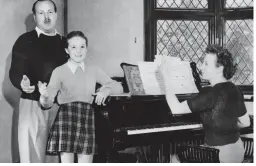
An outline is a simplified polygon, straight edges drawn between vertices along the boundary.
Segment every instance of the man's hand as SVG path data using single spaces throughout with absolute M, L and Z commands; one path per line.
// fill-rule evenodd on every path
M 33 93 L 35 89 L 35 86 L 30 86 L 30 82 L 29 78 L 25 75 L 23 75 L 23 78 L 20 84 L 23 91 L 27 93 Z
M 110 95 L 110 90 L 111 92 L 110 88 L 105 88 L 94 94 L 95 96 L 96 94 L 95 103 L 98 105 L 105 105 L 103 106 L 107 105 L 105 103 L 106 98 Z

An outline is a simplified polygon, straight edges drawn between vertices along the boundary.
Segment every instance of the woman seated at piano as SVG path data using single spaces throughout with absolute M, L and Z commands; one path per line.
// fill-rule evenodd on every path
M 182 114 L 200 112 L 200 117 L 202 121 L 205 134 L 205 145 L 219 149 L 219 156 L 220 162 L 230 162 L 228 163 L 242 162 L 243 160 L 245 150 L 242 142 L 240 136 L 239 128 L 244 127 L 248 127 L 250 124 L 250 120 L 245 105 L 242 93 L 236 85 L 228 80 L 232 78 L 236 71 L 236 63 L 235 65 L 231 53 L 227 50 L 218 45 L 209 45 L 206 49 L 206 55 L 200 70 L 201 70 L 200 74 L 202 77 L 210 82 L 211 86 L 202 88 L 197 96 L 188 100 L 184 101 L 180 103 L 173 91 L 174 86 L 168 77 L 171 71 L 166 64 L 166 59 L 163 57 L 160 68 L 165 84 L 167 102 L 171 110 L 172 114 Z

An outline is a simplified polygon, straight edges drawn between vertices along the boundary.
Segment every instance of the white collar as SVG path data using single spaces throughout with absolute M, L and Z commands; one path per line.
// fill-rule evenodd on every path
M 58 34 L 57 30 L 55 28 L 55 30 L 54 34 L 50 34 L 46 33 L 40 29 L 36 26 L 36 28 L 35 29 L 39 38 L 40 34 L 43 34 L 47 36 L 54 36 Z
M 67 63 L 68 66 L 73 74 L 75 73 L 78 67 L 82 67 L 80 68 L 84 71 L 83 72 L 85 71 L 85 66 L 84 62 L 82 62 L 79 64 L 75 64 L 71 62 L 70 63 L 70 59 Z

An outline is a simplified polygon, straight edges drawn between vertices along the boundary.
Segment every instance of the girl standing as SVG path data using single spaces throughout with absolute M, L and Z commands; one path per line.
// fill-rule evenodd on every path
M 55 97 L 57 94 L 57 101 L 60 106 L 57 116 L 53 125 L 51 128 L 47 145 L 47 151 L 51 153 L 60 153 L 61 162 L 65 163 L 68 162 L 74 162 L 74 155 L 77 154 L 79 163 L 85 163 L 83 162 L 91 163 L 93 159 L 93 154 L 96 154 L 95 136 L 94 111 L 92 107 L 92 103 L 94 99 L 93 94 L 95 94 L 95 87 L 97 82 L 103 85 L 96 94 L 95 101 L 98 105 L 104 104 L 106 97 L 112 94 L 118 94 L 123 92 L 121 84 L 113 80 L 98 67 L 85 65 L 84 61 L 87 55 L 88 40 L 82 32 L 78 31 L 72 31 L 67 36 L 65 50 L 70 57 L 67 63 L 61 66 L 56 68 L 53 72 L 48 86 L 44 83 L 39 82 L 38 84 L 41 95 L 40 98 L 40 102 L 43 107 L 48 108 L 52 106 Z

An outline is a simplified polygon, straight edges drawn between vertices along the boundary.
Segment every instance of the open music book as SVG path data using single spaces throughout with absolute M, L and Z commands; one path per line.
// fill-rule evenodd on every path
M 147 95 L 160 95 L 165 94 L 165 89 L 163 79 L 158 69 L 158 65 L 154 62 L 138 62 L 138 66 L 140 73 L 140 75 L 145 93 Z
M 164 83 L 161 75 L 159 71 L 159 65 L 161 62 L 161 56 L 163 55 L 158 55 L 154 62 L 138 62 L 138 65 L 133 65 L 124 63 L 120 64 L 124 71 L 125 76 L 128 86 L 131 95 L 165 95 L 165 90 Z M 190 63 L 186 61 L 182 61 L 178 58 L 174 57 L 168 57 L 166 62 L 170 67 L 169 69 L 173 72 L 170 72 L 170 76 L 169 78 L 175 88 L 172 88 L 175 94 L 179 94 L 198 93 L 198 90 L 195 84 L 190 65 Z

